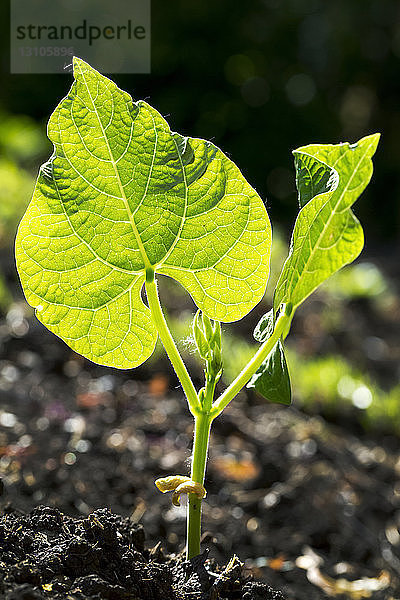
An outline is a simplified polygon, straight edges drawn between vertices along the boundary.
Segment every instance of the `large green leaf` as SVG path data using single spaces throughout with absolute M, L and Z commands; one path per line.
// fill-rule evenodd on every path
M 325 280 L 344 265 L 353 261 L 359 254 L 363 246 L 363 232 L 358 220 L 351 211 L 351 207 L 368 184 L 372 174 L 372 158 L 379 140 L 379 134 L 374 134 L 361 139 L 358 143 L 351 145 L 347 143 L 335 145 L 311 145 L 300 148 L 294 152 L 300 203 L 302 207 L 296 221 L 291 242 L 290 253 L 285 263 L 276 287 L 274 299 L 274 310 L 278 310 L 281 303 L 292 303 L 293 311 L 302 302 Z
M 199 308 L 212 318 L 221 321 L 233 321 L 244 317 L 263 296 L 269 272 L 270 224 L 263 202 L 232 161 L 210 142 L 173 133 L 161 115 L 144 101 L 133 102 L 130 96 L 83 61 L 74 58 L 74 83 L 68 95 L 58 106 L 49 121 L 48 134 L 54 145 L 54 154 L 41 169 L 32 201 L 20 225 L 16 242 L 17 265 L 28 302 L 35 307 L 39 319 L 77 351 L 97 363 L 123 368 L 133 367 L 143 362 L 152 353 L 157 335 L 149 310 L 140 297 L 147 270 L 151 270 L 174 278 L 186 287 Z

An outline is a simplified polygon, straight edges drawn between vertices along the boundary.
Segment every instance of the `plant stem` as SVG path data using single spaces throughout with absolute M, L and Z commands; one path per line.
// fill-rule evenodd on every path
M 261 365 L 273 348 L 281 336 L 291 317 L 283 311 L 277 319 L 274 330 L 271 336 L 262 344 L 257 352 L 235 379 L 214 403 L 210 413 L 213 418 L 219 415 L 230 402 L 247 383 Z
M 147 270 L 146 275 L 146 281 L 145 285 L 148 301 L 152 316 L 154 322 L 164 347 L 175 371 L 180 381 L 188 402 L 189 408 L 192 414 L 196 417 L 201 408 L 197 393 L 192 381 L 175 343 L 167 324 L 160 304 L 156 281 L 154 277 L 154 271 Z
M 214 418 L 219 415 L 222 411 L 249 380 L 260 366 L 281 336 L 291 316 L 283 310 L 277 320 L 272 335 L 261 346 L 252 359 L 214 404 L 212 404 L 216 380 L 207 381 L 205 398 L 201 403 L 184 363 L 179 353 L 167 324 L 160 304 L 154 272 L 153 268 L 147 268 L 146 273 L 146 293 L 153 320 L 165 349 L 181 383 L 187 399 L 190 410 L 194 417 L 194 442 L 191 471 L 191 480 L 202 485 L 204 484 L 204 480 L 211 424 Z M 190 493 L 189 496 L 187 518 L 187 560 L 200 554 L 201 520 L 202 499 L 198 498 L 196 494 Z
M 195 482 L 203 485 L 204 481 L 210 431 L 211 424 L 213 419 L 206 411 L 195 416 L 194 444 L 192 460 L 191 475 L 191 479 Z M 201 511 L 202 499 L 193 494 L 189 494 L 187 518 L 187 558 L 188 560 L 200 554 L 201 520 Z

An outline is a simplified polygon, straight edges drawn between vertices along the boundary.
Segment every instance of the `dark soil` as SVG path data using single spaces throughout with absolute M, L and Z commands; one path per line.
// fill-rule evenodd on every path
M 220 569 L 214 562 L 207 559 L 207 552 L 188 562 L 180 555 L 165 555 L 158 545 L 151 550 L 145 550 L 143 527 L 113 514 L 106 509 L 100 509 L 81 519 L 67 517 L 56 508 L 40 506 L 34 509 L 27 515 L 8 507 L 0 519 L 1 575 L 0 592 L 6 600 L 52 599 L 57 600 L 109 599 L 114 600 L 232 600 L 283 600 L 283 596 L 265 584 L 250 581 L 244 574 L 243 566 L 235 556 L 224 569 Z
M 173 508 L 169 495 L 161 495 L 153 484 L 157 477 L 187 472 L 192 440 L 192 421 L 178 383 L 166 361 L 150 362 L 132 372 L 97 367 L 70 351 L 63 343 L 27 315 L 25 305 L 15 305 L 0 325 L 0 462 L 3 515 L 0 533 L 0 568 L 4 599 L 56 598 L 217 599 L 257 600 L 283 597 L 267 588 L 279 589 L 286 600 L 320 600 L 327 598 L 389 600 L 400 599 L 400 476 L 399 437 L 390 431 L 364 432 L 356 410 L 340 414 L 334 423 L 286 407 L 263 405 L 258 397 L 242 393 L 213 425 L 204 504 L 202 557 L 186 564 L 182 555 L 185 532 L 185 507 Z M 348 308 L 348 324 L 342 328 L 357 335 L 356 348 L 362 335 L 375 335 L 368 310 L 359 305 Z M 400 322 L 393 322 L 393 310 L 387 322 L 394 348 L 399 348 L 398 338 L 392 335 Z M 391 351 L 389 371 L 394 374 L 395 351 Z M 244 570 L 237 561 L 228 562 L 236 554 L 244 564 Z M 246 581 L 251 573 L 262 584 Z M 301 332 L 303 323 L 300 314 L 296 328 Z M 377 368 L 377 377 L 387 371 Z

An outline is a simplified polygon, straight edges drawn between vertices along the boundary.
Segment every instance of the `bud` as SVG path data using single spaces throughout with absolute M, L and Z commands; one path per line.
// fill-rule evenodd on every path
M 214 331 L 213 327 L 210 320 L 208 316 L 203 313 L 202 312 L 202 317 L 204 333 L 208 343 L 210 344 L 213 337 Z
M 200 310 L 198 310 L 194 318 L 193 323 L 193 332 L 197 348 L 200 355 L 204 360 L 210 360 L 211 356 L 211 349 L 207 339 L 201 326 L 200 317 Z
M 197 348 L 200 355 L 207 363 L 206 376 L 208 381 L 213 379 L 214 383 L 220 379 L 222 373 L 221 334 L 221 326 L 219 321 L 211 321 L 208 316 L 198 310 L 193 321 L 193 332 Z M 206 393 L 202 389 L 199 393 L 199 399 L 202 404 Z
M 203 406 L 205 398 L 205 387 L 201 388 L 198 394 L 198 397 L 201 405 Z
M 214 321 L 214 330 L 212 338 L 211 343 L 212 348 L 214 349 L 219 348 L 220 350 L 222 345 L 221 338 L 221 326 L 219 321 Z

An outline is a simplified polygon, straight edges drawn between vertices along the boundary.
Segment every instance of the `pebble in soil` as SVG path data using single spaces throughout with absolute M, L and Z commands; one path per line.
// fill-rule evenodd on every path
M 73 600 L 264 600 L 285 600 L 281 593 L 273 590 L 267 584 L 251 581 L 244 573 L 243 566 L 236 557 L 232 558 L 223 570 L 207 558 L 207 552 L 189 561 L 185 561 L 182 555 L 165 555 L 158 544 L 153 550 L 145 550 L 143 527 L 112 513 L 107 509 L 100 509 L 81 519 L 66 516 L 56 508 L 39 506 L 27 514 L 8 506 L 0 517 L 0 594 L 6 600 L 66 599 Z

